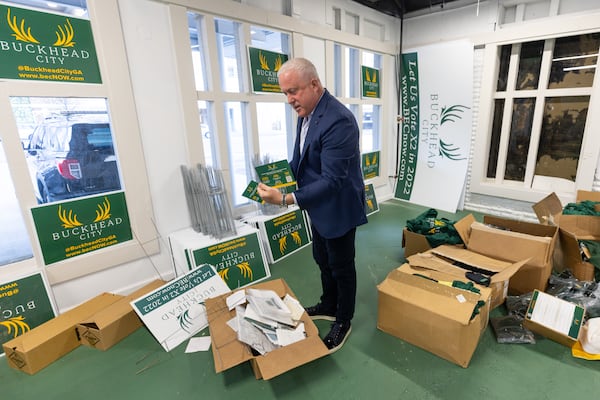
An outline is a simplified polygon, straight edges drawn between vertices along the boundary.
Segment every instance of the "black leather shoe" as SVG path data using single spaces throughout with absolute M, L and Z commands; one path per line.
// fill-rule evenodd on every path
M 324 308 L 321 303 L 319 303 L 313 306 L 307 307 L 305 309 L 310 318 L 314 320 L 323 320 L 334 321 L 336 320 L 335 316 L 335 312 L 333 312 Z
M 325 337 L 323 340 L 326 346 L 329 350 L 330 354 L 338 350 L 342 347 L 349 335 L 351 331 L 351 322 L 334 322 L 329 333 Z

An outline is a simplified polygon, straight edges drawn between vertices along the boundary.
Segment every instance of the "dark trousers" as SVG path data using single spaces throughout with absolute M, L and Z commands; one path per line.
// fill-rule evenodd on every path
M 313 256 L 321 271 L 322 294 L 321 303 L 326 309 L 335 310 L 336 320 L 340 322 L 351 321 L 354 315 L 357 288 L 355 262 L 355 238 L 356 228 L 352 229 L 342 236 L 334 239 L 327 239 L 321 236 L 313 225 L 312 229 L 313 235 Z

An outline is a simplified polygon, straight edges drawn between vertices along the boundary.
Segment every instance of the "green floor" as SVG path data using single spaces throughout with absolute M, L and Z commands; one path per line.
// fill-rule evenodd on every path
M 165 353 L 146 329 L 140 329 L 106 352 L 81 346 L 33 376 L 9 368 L 4 359 L 0 359 L 0 393 L 2 399 L 147 399 L 346 399 L 559 399 L 597 399 L 600 394 L 600 361 L 589 361 L 573 358 L 568 348 L 542 338 L 534 345 L 498 344 L 489 325 L 467 369 L 462 368 L 376 329 L 377 311 L 377 284 L 383 280 L 389 271 L 403 263 L 401 236 L 405 221 L 419 214 L 426 209 L 392 200 L 380 205 L 380 211 L 369 217 L 369 224 L 359 228 L 357 236 L 358 296 L 352 334 L 342 349 L 335 354 L 317 360 L 268 381 L 256 380 L 249 364 L 244 364 L 219 374 L 215 374 L 211 352 L 185 354 L 185 343 L 169 353 Z M 283 277 L 302 302 L 310 305 L 317 300 L 319 292 L 318 274 L 308 247 L 271 266 L 272 278 Z M 462 212 L 458 215 L 439 213 L 444 217 L 456 220 L 466 213 Z M 322 332 L 328 328 L 327 322 L 318 322 Z

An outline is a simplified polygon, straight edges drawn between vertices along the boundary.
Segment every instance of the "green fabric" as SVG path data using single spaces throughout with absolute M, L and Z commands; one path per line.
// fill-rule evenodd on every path
M 577 203 L 568 203 L 563 209 L 563 214 L 570 215 L 583 215 L 600 216 L 600 211 L 596 211 L 595 205 L 600 203 L 588 200 L 585 200 Z
M 434 209 L 429 209 L 413 219 L 407 220 L 406 225 L 407 229 L 412 232 L 421 234 L 425 236 L 428 242 L 431 247 L 436 247 L 443 244 L 464 244 L 454 226 L 455 221 L 451 221 L 445 218 L 438 218 L 438 212 Z
M 591 256 L 588 261 L 595 266 L 595 280 L 600 283 L 600 242 L 596 241 L 586 240 L 581 240 L 578 242 L 585 244 L 589 251 Z
M 465 290 L 468 290 L 475 293 L 480 293 L 480 291 L 478 288 L 474 287 L 474 283 L 472 282 L 465 282 L 457 280 L 452 281 L 452 286 L 458 288 Z
M 479 314 L 479 311 L 481 307 L 485 305 L 485 301 L 481 300 L 479 300 L 476 305 L 474 309 L 473 313 L 471 317 L 471 321 L 477 315 Z

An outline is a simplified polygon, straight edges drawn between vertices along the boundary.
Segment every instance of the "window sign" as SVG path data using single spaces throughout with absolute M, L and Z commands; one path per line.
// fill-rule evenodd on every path
M 278 81 L 277 72 L 283 63 L 288 60 L 288 56 L 285 54 L 250 47 L 248 48 L 250 63 L 250 71 L 254 92 L 281 92 Z
M 362 161 L 363 179 L 371 179 L 379 176 L 379 162 L 380 156 L 379 151 L 370 153 L 362 154 Z
M 373 184 L 366 184 L 365 187 L 365 196 L 366 200 L 365 205 L 365 212 L 367 216 L 375 213 L 379 211 L 379 209 Z
M 101 83 L 101 79 L 90 21 L 71 17 L 0 5 L 0 78 L 28 80 L 70 82 L 87 83 Z
M 361 73 L 362 81 L 362 96 L 366 98 L 380 98 L 380 74 L 379 70 L 365 66 L 362 66 L 362 75 Z
M 124 242 L 132 239 L 132 233 L 124 193 L 119 192 L 107 195 L 36 207 L 31 209 L 45 264 L 50 264 Z

